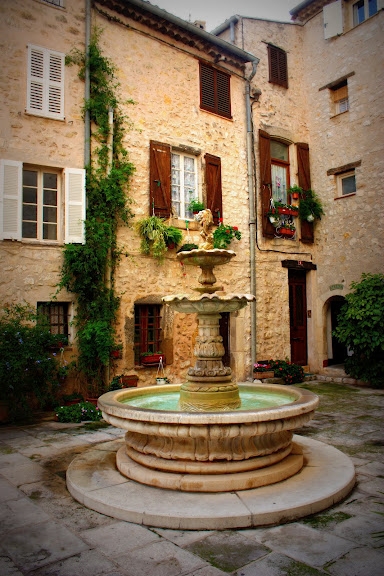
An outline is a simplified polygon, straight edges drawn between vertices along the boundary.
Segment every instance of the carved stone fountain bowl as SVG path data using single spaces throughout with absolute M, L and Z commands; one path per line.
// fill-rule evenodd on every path
M 186 412 L 176 409 L 155 409 L 159 395 L 179 394 L 180 385 L 166 386 L 108 392 L 99 398 L 98 403 L 104 419 L 112 425 L 126 430 L 125 446 L 117 452 L 117 467 L 123 475 L 142 483 L 169 489 L 196 492 L 222 492 L 247 489 L 280 481 L 297 473 L 303 467 L 303 457 L 299 448 L 292 441 L 293 432 L 311 420 L 318 403 L 318 397 L 306 390 L 276 385 L 239 385 L 240 395 L 248 395 L 247 408 L 223 412 Z M 258 408 L 258 397 L 265 395 L 281 396 L 280 405 Z M 249 408 L 249 400 L 254 395 L 254 408 Z

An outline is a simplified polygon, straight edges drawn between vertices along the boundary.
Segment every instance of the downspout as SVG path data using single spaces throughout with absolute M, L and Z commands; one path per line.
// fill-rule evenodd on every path
M 252 295 L 256 296 L 256 264 L 255 260 L 256 250 L 256 222 L 255 199 L 254 173 L 253 150 L 253 128 L 251 114 L 252 114 L 251 103 L 251 93 L 250 95 L 251 81 L 256 73 L 259 60 L 252 61 L 252 71 L 250 76 L 246 81 L 246 115 L 247 137 L 246 148 L 247 146 L 247 166 L 248 184 L 249 206 L 249 226 L 250 248 L 250 290 Z M 256 300 L 250 303 L 251 325 L 251 376 L 253 367 L 256 361 Z
M 89 49 L 91 33 L 91 0 L 86 0 L 86 9 L 85 32 L 85 49 L 86 55 L 85 78 L 85 102 L 88 102 L 90 97 L 90 81 L 89 58 Z M 84 123 L 84 165 L 87 166 L 90 164 L 90 113 L 88 109 L 86 109 Z

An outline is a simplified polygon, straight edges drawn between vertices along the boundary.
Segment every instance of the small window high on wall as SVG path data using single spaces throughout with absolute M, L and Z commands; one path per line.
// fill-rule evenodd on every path
M 222 71 L 200 62 L 200 105 L 201 109 L 212 112 L 224 117 L 231 118 L 230 78 L 230 75 Z
M 275 46 L 268 44 L 267 48 L 268 52 L 269 74 L 269 82 L 288 88 L 288 81 L 287 58 L 287 53 L 283 50 Z
M 349 109 L 348 87 L 347 80 L 344 81 L 331 88 L 331 94 L 334 107 L 333 111 L 335 115 L 343 113 L 348 111 Z
M 157 304 L 135 304 L 135 318 L 134 341 L 134 346 L 135 364 L 139 365 L 141 361 L 141 355 L 144 354 L 162 352 L 162 340 L 161 317 L 162 306 Z
M 377 4 L 377 0 L 360 0 L 353 4 L 353 25 L 356 26 L 375 14 L 377 13 L 378 9 Z

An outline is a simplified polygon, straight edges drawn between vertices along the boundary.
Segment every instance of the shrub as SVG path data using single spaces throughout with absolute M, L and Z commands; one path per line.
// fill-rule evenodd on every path
M 360 282 L 351 282 L 352 291 L 346 295 L 346 300 L 338 317 L 338 325 L 333 334 L 343 344 L 354 353 L 345 360 L 345 371 L 353 377 L 368 382 L 374 387 L 384 387 L 384 274 L 367 274 L 363 273 Z
M 302 366 L 292 363 L 287 360 L 270 360 L 268 363 L 273 371 L 274 371 L 275 377 L 283 378 L 285 384 L 289 385 L 302 382 L 304 381 L 304 371 Z
M 72 422 L 79 423 L 82 421 L 96 421 L 101 420 L 102 416 L 101 411 L 93 404 L 89 402 L 82 402 L 69 406 L 62 406 L 57 408 L 55 412 L 59 422 Z
M 58 374 L 59 366 L 52 348 L 58 346 L 58 339 L 64 336 L 50 334 L 49 328 L 42 318 L 27 304 L 5 307 L 0 314 L 0 399 L 8 404 L 11 419 L 21 419 L 31 415 L 32 407 L 36 405 L 41 408 L 54 402 L 59 387 Z

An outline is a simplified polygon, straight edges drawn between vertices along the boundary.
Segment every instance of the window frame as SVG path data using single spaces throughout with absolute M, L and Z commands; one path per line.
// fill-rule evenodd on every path
M 269 79 L 269 83 L 275 84 L 283 87 L 288 89 L 288 69 L 287 52 L 280 48 L 271 44 L 267 44 L 268 60 Z
M 349 94 L 348 83 L 347 78 L 341 82 L 329 88 L 332 101 L 333 105 L 333 115 L 337 115 L 342 114 L 349 111 Z
M 336 199 L 344 198 L 356 195 L 357 191 L 356 178 L 356 173 L 355 168 L 341 173 L 336 174 L 336 184 L 337 194 Z M 344 180 L 353 176 L 354 178 L 355 187 L 354 191 L 345 193 L 343 191 L 343 180 Z
M 192 199 L 201 200 L 199 193 L 199 177 L 197 157 L 198 156 L 175 149 L 171 147 L 171 208 L 173 216 L 185 220 L 189 220 L 193 219 L 193 213 L 188 208 L 189 203 Z M 185 175 L 186 173 L 184 159 L 189 158 L 193 160 L 195 181 L 193 189 L 193 194 L 192 196 L 190 190 L 190 198 L 187 197 L 186 188 L 189 188 L 185 183 Z M 174 173 L 177 169 L 173 167 L 172 156 L 178 156 L 180 160 L 180 166 L 179 170 L 180 176 L 180 180 L 178 184 L 174 183 L 173 178 Z M 174 187 L 178 186 L 180 190 L 180 197 L 179 201 L 180 209 L 180 214 L 175 213 L 175 209 L 174 202 L 176 202 L 173 197 Z
M 61 208 L 63 200 L 62 189 L 62 171 L 51 168 L 40 167 L 24 164 L 22 171 L 23 184 L 22 185 L 22 206 L 35 204 L 24 202 L 24 189 L 33 187 L 24 185 L 24 176 L 25 172 L 37 172 L 37 192 L 36 209 L 37 213 L 36 226 L 36 237 L 32 236 L 23 236 L 23 226 L 24 222 L 36 222 L 24 219 L 24 209 L 22 216 L 22 229 L 21 233 L 23 241 L 37 241 L 45 243 L 60 243 L 62 240 L 61 213 Z M 53 205 L 44 204 L 44 178 L 45 174 L 55 174 L 57 183 L 56 192 L 56 205 L 55 207 L 57 212 L 56 217 L 56 239 L 44 238 L 44 208 L 49 206 L 53 208 Z M 46 223 L 52 224 L 50 221 Z
M 200 109 L 216 114 L 224 118 L 232 119 L 231 108 L 231 94 L 230 83 L 231 75 L 204 62 L 199 61 L 200 102 Z
M 32 115 L 45 117 L 58 120 L 64 120 L 64 96 L 65 54 L 43 47 L 31 44 L 27 44 L 27 91 L 26 112 Z
M 135 365 L 141 365 L 141 355 L 145 353 L 154 353 L 162 351 L 163 334 L 162 325 L 162 318 L 163 306 L 160 304 L 149 304 L 134 303 L 134 355 Z M 153 330 L 153 338 L 150 337 L 150 330 Z M 151 314 L 151 307 L 153 310 Z M 153 318 L 152 322 L 149 321 Z
M 289 203 L 288 194 L 288 190 L 290 186 L 290 145 L 276 138 L 271 137 L 270 142 L 271 166 L 271 188 L 272 198 L 283 203 Z M 273 166 L 278 166 L 285 169 L 286 183 L 285 197 L 279 198 L 275 194 L 275 189 L 273 181 Z M 272 156 L 272 143 L 276 142 L 286 147 L 288 159 L 287 161 L 277 158 Z
M 361 24 L 376 14 L 380 9 L 378 5 L 379 4 L 378 0 L 372 0 L 372 2 L 375 2 L 375 8 L 376 8 L 374 12 L 370 13 L 370 0 L 359 0 L 353 3 L 351 7 L 352 11 L 352 16 L 353 28 Z M 363 7 L 363 17 L 361 20 L 359 17 L 359 5 Z
M 70 302 L 66 302 L 38 301 L 36 307 L 38 315 L 44 316 L 47 320 L 51 334 L 59 334 L 65 336 L 67 343 L 70 341 L 70 333 L 69 329 L 70 323 Z M 57 317 L 57 321 L 52 321 L 53 319 L 56 320 Z

